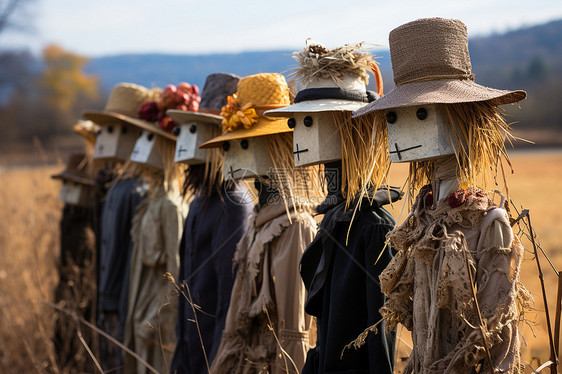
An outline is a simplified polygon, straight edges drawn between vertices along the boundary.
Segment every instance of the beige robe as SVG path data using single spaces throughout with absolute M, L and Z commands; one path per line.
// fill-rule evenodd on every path
M 233 262 L 238 268 L 221 343 L 211 367 L 211 373 L 215 374 L 281 373 L 295 373 L 300 372 L 304 364 L 309 346 L 309 331 L 313 319 L 304 313 L 305 289 L 299 274 L 299 263 L 302 254 L 316 234 L 316 223 L 309 213 L 291 211 L 291 224 L 283 204 L 272 204 L 256 210 L 249 218 L 248 228 L 238 245 Z
M 393 329 L 397 323 L 401 323 L 412 332 L 413 348 L 404 373 L 471 373 L 478 364 L 483 364 L 481 372 L 491 372 L 473 299 L 466 260 L 467 256 L 476 283 L 478 304 L 488 332 L 488 344 L 493 364 L 497 372 L 506 373 L 520 372 L 520 362 L 517 301 L 528 304 L 530 296 L 518 280 L 523 249 L 518 239 L 513 234 L 506 211 L 492 203 L 493 193 L 471 188 L 458 191 L 440 200 L 433 206 L 432 190 L 427 185 L 420 192 L 409 216 L 403 224 L 388 234 L 398 253 L 380 276 L 382 290 L 388 298 L 380 313 L 388 320 L 387 329 Z
M 166 193 L 163 187 L 159 187 L 152 196 L 145 199 L 139 206 L 133 219 L 131 234 L 134 245 L 130 265 L 131 265 L 128 304 L 128 311 L 124 331 L 124 344 L 138 354 L 148 363 L 162 373 L 167 373 L 176 341 L 175 329 L 177 314 L 177 302 L 172 294 L 173 285 L 162 276 L 168 271 L 176 280 L 179 270 L 179 245 L 185 212 L 180 196 L 175 192 Z M 148 373 L 146 367 L 125 352 L 124 357 L 124 374 Z

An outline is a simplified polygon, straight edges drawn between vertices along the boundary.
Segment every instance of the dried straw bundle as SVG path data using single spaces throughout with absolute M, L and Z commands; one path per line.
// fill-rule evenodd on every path
M 222 189 L 223 181 L 222 164 L 223 166 L 224 155 L 221 148 L 216 147 L 214 148 L 207 148 L 205 162 L 203 165 L 198 165 L 190 166 L 186 169 L 184 185 L 183 186 L 183 195 L 185 196 L 198 193 L 204 190 L 210 194 L 213 190 L 218 192 Z M 212 125 L 211 138 L 219 137 L 222 133 L 221 128 Z
M 292 133 L 284 133 L 261 137 L 265 147 L 269 154 L 273 163 L 274 170 L 268 175 L 268 179 L 262 182 L 276 189 L 285 206 L 288 213 L 290 204 L 295 209 L 301 210 L 303 209 L 307 210 L 311 209 L 314 202 L 319 202 L 324 198 L 326 194 L 320 183 L 320 170 L 319 166 L 304 167 L 295 167 L 293 156 L 293 140 Z
M 350 206 L 358 194 L 369 197 L 368 191 L 375 191 L 385 180 L 389 169 L 390 163 L 388 152 L 386 126 L 379 128 L 373 127 L 373 116 L 363 116 L 355 119 L 351 119 L 351 112 L 333 112 L 334 120 L 338 127 L 341 138 L 342 166 L 342 192 L 346 198 L 346 209 Z
M 160 136 L 156 136 L 155 144 L 156 150 L 160 155 L 163 163 L 163 169 L 161 170 L 149 167 L 143 167 L 143 175 L 149 182 L 149 194 L 153 191 L 157 190 L 155 187 L 162 184 L 166 192 L 175 191 L 181 191 L 181 180 L 185 170 L 185 165 L 174 162 L 175 150 L 175 144 L 174 142 Z
M 374 61 L 372 57 L 369 53 L 362 53 L 367 50 L 363 47 L 363 43 L 353 44 L 349 44 L 330 50 L 319 44 L 308 39 L 307 44 L 302 51 L 292 53 L 292 57 L 299 63 L 299 67 L 293 69 L 294 71 L 290 76 L 300 80 L 305 85 L 316 79 L 331 79 L 338 84 L 348 75 L 354 75 L 359 77 L 367 85 L 369 80 L 368 71 L 371 71 Z

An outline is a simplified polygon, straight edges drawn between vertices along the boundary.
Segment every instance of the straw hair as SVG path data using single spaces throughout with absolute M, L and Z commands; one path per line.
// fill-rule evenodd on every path
M 329 79 L 335 82 L 336 84 L 341 82 L 349 75 L 353 75 L 359 77 L 366 86 L 368 84 L 369 78 L 367 71 L 371 69 L 373 62 L 373 58 L 369 53 L 365 53 L 366 49 L 363 47 L 363 43 L 353 44 L 349 44 L 329 50 L 322 45 L 308 39 L 305 48 L 301 51 L 292 53 L 292 57 L 299 63 L 299 67 L 292 69 L 295 71 L 290 75 L 300 80 L 302 84 L 306 85 L 317 79 Z
M 163 166 L 162 170 L 151 167 L 142 166 L 142 174 L 149 184 L 148 190 L 150 196 L 152 191 L 156 191 L 158 186 L 163 185 L 166 192 L 176 191 L 181 192 L 181 182 L 186 167 L 183 163 L 174 163 L 175 149 L 175 143 L 165 138 L 156 135 L 155 140 L 156 142 L 154 146 L 161 157 Z
M 375 191 L 386 179 L 390 163 L 387 146 L 386 126 L 383 132 L 373 127 L 372 117 L 364 117 L 356 119 L 351 118 L 351 112 L 334 112 L 333 115 L 341 136 L 342 170 L 342 192 L 346 200 L 346 208 L 350 207 L 358 195 L 369 197 L 368 191 Z
M 201 165 L 194 165 L 190 166 L 186 169 L 184 185 L 183 186 L 183 195 L 185 196 L 197 194 L 206 191 L 210 195 L 213 191 L 220 192 L 224 183 L 222 169 L 224 154 L 221 148 L 210 148 L 205 151 L 206 156 L 205 163 Z M 219 136 L 221 132 L 220 128 L 216 126 L 212 126 L 211 135 L 214 137 Z
M 292 134 L 288 133 L 261 137 L 260 141 L 262 141 L 273 163 L 273 173 L 270 173 L 267 180 L 262 180 L 262 183 L 266 184 L 276 189 L 285 206 L 288 214 L 291 207 L 297 210 L 311 210 L 313 205 L 317 202 L 322 201 L 326 194 L 322 187 L 320 179 L 320 172 L 318 166 L 303 167 L 295 167 L 292 150 L 293 144 Z

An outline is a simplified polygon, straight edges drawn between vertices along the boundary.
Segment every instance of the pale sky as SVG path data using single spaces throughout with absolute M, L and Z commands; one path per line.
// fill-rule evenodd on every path
M 278 49 L 301 50 L 308 36 L 331 48 L 347 43 L 365 42 L 387 46 L 389 32 L 399 25 L 418 18 L 433 17 L 458 18 L 468 26 L 469 37 L 498 33 L 562 18 L 562 2 L 558 0 L 473 0 L 465 1 L 408 0 L 362 1 L 328 0 L 318 1 L 296 0 L 259 1 L 247 0 L 68 0 L 36 0 L 30 12 L 34 19 L 35 31 L 27 34 L 4 33 L 0 38 L 0 46 L 27 46 L 37 54 L 45 44 L 55 43 L 70 51 L 88 56 L 97 56 L 127 53 L 170 53 L 185 54 L 216 53 Z

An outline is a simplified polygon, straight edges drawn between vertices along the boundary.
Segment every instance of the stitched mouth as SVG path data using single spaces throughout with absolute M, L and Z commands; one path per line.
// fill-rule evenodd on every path
M 304 149 L 299 149 L 299 147 L 297 143 L 296 145 L 296 151 L 292 152 L 294 153 L 292 154 L 297 156 L 297 160 L 300 161 L 300 154 L 306 152 L 308 152 L 308 148 Z
M 416 149 L 422 147 L 422 145 L 417 145 L 412 147 L 401 149 L 399 148 L 397 143 L 394 143 L 396 151 L 391 151 L 388 153 L 392 154 L 395 153 L 399 156 L 398 157 L 400 161 L 402 158 L 401 153 L 414 149 Z
M 181 145 L 180 148 L 178 150 L 178 156 L 181 155 L 182 152 L 187 152 L 187 149 L 183 149 L 183 148 Z
M 241 171 L 243 169 L 240 168 L 233 170 L 231 165 L 229 172 L 228 173 L 232 179 L 233 177 L 234 179 L 234 174 L 237 172 Z

